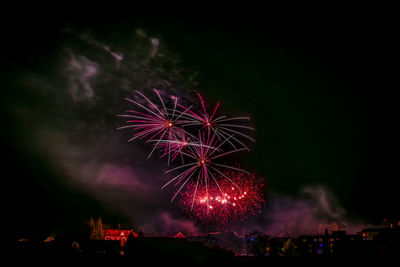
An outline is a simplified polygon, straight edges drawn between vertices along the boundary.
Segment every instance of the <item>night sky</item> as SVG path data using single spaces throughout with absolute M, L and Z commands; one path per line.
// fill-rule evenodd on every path
M 129 38 L 138 29 L 159 40 L 167 59 L 161 63 L 164 72 L 150 73 L 149 77 L 163 75 L 178 91 L 183 89 L 200 91 L 213 103 L 220 101 L 223 108 L 234 114 L 244 114 L 252 117 L 256 140 L 251 152 L 241 157 L 241 164 L 266 180 L 266 196 L 276 195 L 297 197 L 304 186 L 320 185 L 329 190 L 350 218 L 378 225 L 383 219 L 399 216 L 396 182 L 398 178 L 397 85 L 391 82 L 394 75 L 393 50 L 389 41 L 389 22 L 384 21 L 385 13 L 378 9 L 353 6 L 296 7 L 288 8 L 272 6 L 263 9 L 219 8 L 206 15 L 207 8 L 200 8 L 195 11 L 173 10 L 151 10 L 127 12 L 120 7 L 115 9 L 89 8 L 81 9 L 74 13 L 74 8 L 70 7 L 59 13 L 31 12 L 13 9 L 12 15 L 2 18 L 1 89 L 1 127 L 2 167 L 6 211 L 5 220 L 9 220 L 19 232 L 44 232 L 60 228 L 73 228 L 91 216 L 100 216 L 111 222 L 130 221 L 126 212 L 110 208 L 96 194 L 65 179 L 72 174 L 57 165 L 65 157 L 53 158 L 46 149 L 66 139 L 64 135 L 53 135 L 53 128 L 64 132 L 77 148 L 82 142 L 82 150 L 102 130 L 117 137 L 111 141 L 101 137 L 98 143 L 108 143 L 107 151 L 114 151 L 113 144 L 131 149 L 125 142 L 128 135 L 114 130 L 121 122 L 114 117 L 128 107 L 122 100 L 128 92 L 115 89 L 123 83 L 114 83 L 112 79 L 126 74 L 117 71 L 108 73 L 99 85 L 103 88 L 113 88 L 103 93 L 100 106 L 80 101 L 76 106 L 65 104 L 66 93 L 59 93 L 68 81 L 65 76 L 61 75 L 68 51 L 78 52 L 93 62 L 100 62 L 102 73 L 107 69 L 97 56 L 99 47 L 81 39 L 84 35 L 100 43 L 105 43 L 117 51 L 128 51 L 130 43 L 138 40 Z M 105 121 L 101 129 L 80 127 L 77 122 Z M 67 142 L 54 150 L 57 154 L 69 147 Z M 114 156 L 130 153 L 118 148 Z M 120 102 L 122 106 L 109 106 L 107 101 Z M 103 154 L 101 145 L 92 153 Z M 97 163 L 106 159 L 97 157 Z

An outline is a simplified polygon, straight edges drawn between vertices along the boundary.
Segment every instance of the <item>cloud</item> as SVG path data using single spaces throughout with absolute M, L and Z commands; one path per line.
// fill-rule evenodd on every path
M 97 47 L 101 49 L 105 52 L 111 55 L 114 58 L 116 65 L 117 70 L 120 66 L 120 62 L 124 59 L 124 55 L 122 52 L 114 51 L 111 50 L 110 46 L 103 44 L 95 40 L 89 36 L 87 35 L 80 35 L 79 37 L 86 42 L 91 45 L 95 47 Z
M 174 215 L 174 209 L 169 203 L 171 190 L 159 190 L 166 178 L 161 170 L 154 167 L 161 166 L 160 162 L 146 162 L 139 160 L 134 164 L 129 164 L 106 161 L 102 162 L 92 160 L 80 162 L 73 159 L 65 157 L 62 164 L 72 180 L 71 182 L 90 193 L 104 204 L 108 208 L 121 213 L 126 217 L 130 219 L 136 228 L 152 235 L 165 235 L 169 236 L 180 231 L 188 235 L 194 235 L 200 232 L 193 222 L 187 219 Z M 152 168 L 147 168 L 149 164 Z
M 68 91 L 73 99 L 74 101 L 83 100 L 90 101 L 95 97 L 95 93 L 93 88 L 91 82 L 99 73 L 99 64 L 88 59 L 84 56 L 80 55 L 76 55 L 71 51 L 69 51 L 69 57 L 66 63 L 65 69 L 68 79 Z
M 174 217 L 172 214 L 166 211 L 156 215 L 154 218 L 145 225 L 142 226 L 143 231 L 153 234 L 158 234 L 170 236 L 174 235 L 179 232 L 181 232 L 185 235 L 189 236 L 193 236 L 197 235 L 202 232 L 194 223 L 193 221 L 187 219 Z
M 101 184 L 109 185 L 114 186 L 126 186 L 136 188 L 140 190 L 148 190 L 148 186 L 141 181 L 136 177 L 134 175 L 134 171 L 131 166 L 118 165 L 114 164 L 103 164 L 100 168 L 95 182 Z
M 152 49 L 149 55 L 152 58 L 154 58 L 157 54 L 159 50 L 159 48 L 160 42 L 158 38 L 151 38 L 150 40 L 152 47 Z
M 175 207 L 169 203 L 174 188 L 168 188 L 161 190 L 161 186 L 170 178 L 163 173 L 166 167 L 165 160 L 157 158 L 158 153 L 148 160 L 145 158 L 150 148 L 138 143 L 127 143 L 124 137 L 114 132 L 102 132 L 101 128 L 93 134 L 100 139 L 93 139 L 91 134 L 82 134 L 77 137 L 69 132 L 59 131 L 53 128 L 40 128 L 33 132 L 32 137 L 35 142 L 31 143 L 40 149 L 43 157 L 59 172 L 64 174 L 64 182 L 70 186 L 75 187 L 88 193 L 103 204 L 106 209 L 110 210 L 114 214 L 118 213 L 131 220 L 136 229 L 145 231 L 153 235 L 171 235 L 180 231 L 187 235 L 196 234 L 200 232 L 193 222 L 175 214 Z M 107 140 L 107 142 L 99 142 L 99 140 Z M 93 215 L 88 212 L 88 218 Z
M 327 225 L 334 223 L 338 224 L 339 230 L 344 230 L 350 232 L 356 232 L 365 227 L 365 223 L 352 221 L 348 218 L 344 208 L 340 204 L 332 192 L 322 185 L 302 187 L 299 197 L 274 195 L 269 199 L 268 204 L 262 215 L 254 221 L 240 230 L 242 234 L 254 231 L 260 231 L 274 236 L 283 235 L 315 234 L 319 231 L 324 230 Z

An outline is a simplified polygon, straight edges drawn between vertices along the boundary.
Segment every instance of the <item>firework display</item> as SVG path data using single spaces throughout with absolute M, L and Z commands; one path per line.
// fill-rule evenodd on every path
M 216 177 L 219 181 L 218 185 L 216 184 L 205 186 L 204 183 L 197 183 L 193 181 L 189 183 L 184 191 L 180 193 L 181 197 L 179 203 L 180 207 L 193 219 L 205 225 L 209 228 L 213 228 L 216 230 L 221 230 L 229 228 L 245 220 L 249 217 L 259 213 L 264 204 L 263 195 L 263 183 L 262 179 L 256 178 L 255 174 L 249 174 L 232 170 L 226 170 L 223 174 L 231 179 L 238 187 L 233 186 L 229 181 L 220 176 Z
M 134 105 L 135 109 L 129 110 L 124 114 L 118 116 L 126 118 L 126 124 L 117 129 L 131 129 L 134 133 L 129 141 L 138 140 L 151 144 L 152 148 L 148 156 L 149 159 L 157 149 L 162 157 L 166 157 L 168 165 L 175 164 L 165 174 L 176 173 L 160 188 L 164 188 L 172 184 L 177 188 L 172 198 L 171 202 L 179 195 L 183 196 L 180 202 L 185 210 L 190 209 L 201 221 L 210 222 L 216 219 L 218 212 L 227 218 L 219 218 L 223 225 L 230 225 L 230 219 L 239 218 L 244 219 L 257 208 L 260 202 L 260 190 L 261 184 L 257 185 L 257 180 L 253 174 L 238 167 L 227 164 L 221 160 L 226 160 L 226 156 L 249 149 L 245 142 L 254 140 L 247 132 L 255 129 L 243 123 L 249 120 L 249 117 L 229 117 L 219 114 L 219 102 L 209 114 L 202 96 L 197 93 L 200 108 L 195 109 L 196 104 L 185 106 L 178 102 L 178 98 L 174 96 L 163 98 L 158 90 L 154 89 L 157 101 L 151 100 L 139 91 L 135 91 L 135 99 L 125 98 Z M 174 160 L 180 158 L 179 162 Z

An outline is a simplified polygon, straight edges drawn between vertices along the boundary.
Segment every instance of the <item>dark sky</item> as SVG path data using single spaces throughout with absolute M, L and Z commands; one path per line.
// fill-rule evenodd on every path
M 89 213 L 109 217 L 115 216 L 87 193 L 67 186 L 53 176 L 61 176 L 48 161 L 41 159 L 40 153 L 28 147 L 30 131 L 12 117 L 4 104 L 13 100 L 40 113 L 43 108 L 33 92 L 14 85 L 28 73 L 34 71 L 44 75 L 52 73 L 67 28 L 77 32 L 88 30 L 102 40 L 116 40 L 133 29 L 139 27 L 159 38 L 167 45 L 169 50 L 179 55 L 181 68 L 196 72 L 200 89 L 211 99 L 219 99 L 227 110 L 250 115 L 257 130 L 253 152 L 244 159 L 244 165 L 266 178 L 267 192 L 295 196 L 303 185 L 322 184 L 331 190 L 351 216 L 377 224 L 383 219 L 398 216 L 396 182 L 398 178 L 397 161 L 398 146 L 396 84 L 392 83 L 394 74 L 393 50 L 389 41 L 389 23 L 384 20 L 386 12 L 378 9 L 355 6 L 317 7 L 296 6 L 291 8 L 269 7 L 262 9 L 218 8 L 206 16 L 203 8 L 190 11 L 180 10 L 147 10 L 144 14 L 123 12 L 123 7 L 82 9 L 74 13 L 72 7 L 58 13 L 13 11 L 15 15 L 3 18 L 1 67 L 2 95 L 2 114 L 1 145 L 5 157 L 2 161 L 7 199 L 5 203 L 15 215 L 9 219 L 19 227 L 30 229 L 53 227 L 65 217 L 77 217 L 82 221 Z

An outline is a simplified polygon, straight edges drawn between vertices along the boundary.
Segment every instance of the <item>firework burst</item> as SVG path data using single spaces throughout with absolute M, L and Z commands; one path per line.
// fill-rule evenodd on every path
M 117 128 L 120 129 L 130 128 L 135 132 L 129 141 L 132 141 L 136 139 L 145 139 L 147 143 L 156 141 L 153 148 L 148 156 L 149 159 L 156 149 L 162 147 L 164 151 L 163 155 L 168 157 L 168 166 L 171 160 L 171 153 L 176 150 L 172 142 L 160 147 L 161 140 L 168 140 L 172 141 L 177 140 L 181 140 L 185 138 L 185 132 L 183 128 L 178 125 L 181 124 L 180 119 L 190 108 L 190 107 L 182 111 L 177 112 L 177 106 L 178 98 L 173 96 L 173 108 L 167 108 L 165 102 L 155 88 L 154 91 L 158 98 L 162 106 L 163 107 L 158 106 L 143 94 L 138 91 L 135 91 L 137 95 L 135 96 L 140 98 L 144 104 L 129 98 L 124 98 L 137 106 L 139 110 L 127 110 L 127 114 L 119 115 L 117 116 L 127 118 L 127 125 Z
M 229 138 L 221 142 L 216 138 L 216 134 L 207 134 L 204 132 L 200 132 L 198 136 L 199 142 L 200 145 L 189 145 L 187 151 L 181 151 L 182 154 L 190 159 L 190 163 L 185 164 L 168 170 L 166 173 L 177 171 L 180 170 L 179 174 L 168 181 L 162 188 L 163 188 L 174 182 L 175 182 L 175 186 L 181 185 L 171 200 L 171 203 L 186 184 L 190 181 L 192 177 L 196 177 L 196 184 L 203 183 L 207 189 L 208 185 L 215 183 L 219 188 L 219 183 L 215 177 L 219 176 L 223 177 L 231 183 L 231 185 L 237 187 L 240 191 L 240 188 L 227 176 L 218 169 L 224 168 L 250 174 L 250 173 L 244 170 L 231 166 L 219 163 L 215 160 L 224 156 L 244 150 L 244 148 L 224 151 L 220 148 L 229 140 Z M 196 189 L 193 194 L 196 195 Z
M 218 139 L 223 140 L 228 140 L 228 143 L 235 149 L 238 147 L 242 147 L 249 150 L 248 146 L 244 144 L 245 143 L 238 138 L 244 138 L 253 142 L 256 141 L 251 137 L 242 131 L 254 131 L 254 128 L 243 124 L 238 122 L 249 121 L 251 117 L 231 117 L 231 118 L 224 116 L 216 116 L 219 105 L 219 101 L 213 109 L 212 113 L 208 112 L 203 99 L 199 92 L 197 95 L 200 101 L 201 105 L 201 110 L 197 112 L 193 111 L 189 109 L 182 115 L 183 119 L 182 124 L 183 126 L 187 126 L 202 127 L 200 128 L 209 132 L 207 133 L 214 132 Z M 184 106 L 180 105 L 181 108 L 186 109 Z
M 234 170 L 226 170 L 222 173 L 238 186 L 232 186 L 232 183 L 220 175 L 216 177 L 219 184 L 207 185 L 203 182 L 197 183 L 193 181 L 189 182 L 185 190 L 180 193 L 181 197 L 178 205 L 183 209 L 188 216 L 204 225 L 208 228 L 214 228 L 217 230 L 223 230 L 234 226 L 259 213 L 264 205 L 263 180 L 252 174 L 245 173 Z

